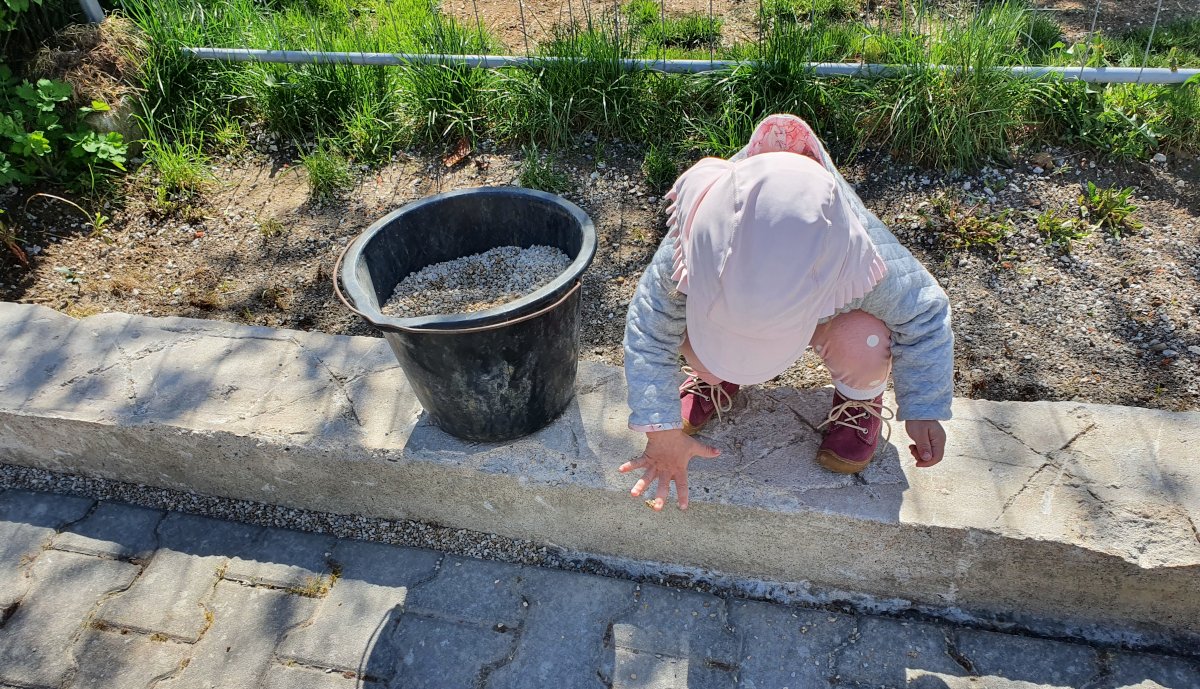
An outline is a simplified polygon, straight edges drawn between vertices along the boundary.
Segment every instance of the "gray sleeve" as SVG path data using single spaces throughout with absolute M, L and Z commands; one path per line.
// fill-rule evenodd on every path
M 646 431 L 678 429 L 682 427 L 678 387 L 684 381 L 677 362 L 686 327 L 686 298 L 677 292 L 672 278 L 674 241 L 668 236 L 662 243 L 642 277 L 629 309 L 627 317 L 624 344 L 628 402 L 631 412 L 629 424 L 633 430 Z
M 892 332 L 893 378 L 898 408 L 897 420 L 946 420 L 951 418 L 954 377 L 954 347 L 949 299 L 936 280 L 872 213 L 866 210 L 854 194 L 855 205 L 888 269 L 884 279 L 853 308 L 859 308 L 883 321 Z

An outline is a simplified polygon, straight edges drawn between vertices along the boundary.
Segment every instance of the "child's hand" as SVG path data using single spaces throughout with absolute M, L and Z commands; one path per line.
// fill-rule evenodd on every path
M 943 459 L 946 440 L 946 434 L 940 422 L 935 420 L 910 420 L 905 423 L 906 432 L 915 444 L 908 446 L 916 461 L 916 466 L 923 468 L 934 466 Z
M 720 454 L 719 450 L 700 443 L 680 430 L 647 433 L 647 446 L 643 455 L 636 460 L 623 464 L 618 470 L 623 473 L 641 469 L 647 469 L 631 490 L 631 496 L 638 497 L 657 479 L 658 485 L 655 497 L 646 503 L 655 511 L 662 511 L 668 497 L 671 481 L 675 482 L 679 508 L 686 510 L 688 505 L 687 467 L 692 457 L 715 458 Z

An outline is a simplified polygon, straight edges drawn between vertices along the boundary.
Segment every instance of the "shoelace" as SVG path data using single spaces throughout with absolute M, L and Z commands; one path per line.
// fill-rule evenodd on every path
M 890 441 L 890 420 L 894 419 L 894 412 L 880 403 L 876 403 L 872 400 L 848 400 L 832 408 L 827 419 L 818 426 L 818 431 L 831 423 L 850 428 L 864 434 L 868 431 L 864 426 L 858 425 L 859 421 L 873 416 L 882 422 L 885 430 L 884 443 Z M 859 409 L 858 413 L 851 413 L 854 409 Z M 844 415 L 848 415 L 846 419 L 838 418 Z
M 693 394 L 713 404 L 719 422 L 723 420 L 722 413 L 731 411 L 733 404 L 733 398 L 719 385 L 714 385 L 704 382 L 691 367 L 686 365 L 682 367 L 683 373 L 688 377 L 680 391 Z

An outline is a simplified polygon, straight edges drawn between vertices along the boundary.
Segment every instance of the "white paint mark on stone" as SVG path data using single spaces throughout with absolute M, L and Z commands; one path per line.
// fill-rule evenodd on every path
M 494 512 L 496 511 L 495 507 L 489 502 L 484 500 L 483 505 L 487 510 Z
M 550 505 L 539 495 L 535 495 L 535 501 L 541 505 L 549 509 L 554 510 L 555 508 Z

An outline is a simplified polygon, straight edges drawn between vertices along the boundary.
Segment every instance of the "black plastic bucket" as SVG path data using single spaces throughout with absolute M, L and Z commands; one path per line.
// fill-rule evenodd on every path
M 348 247 L 338 273 L 349 300 L 348 306 L 384 334 L 422 405 L 438 426 L 454 436 L 475 441 L 500 441 L 535 433 L 559 415 L 573 398 L 579 351 L 581 308 L 580 280 L 597 250 L 593 222 L 580 208 L 555 195 L 514 187 L 485 187 L 443 193 L 407 205 L 376 222 Z M 539 244 L 558 248 L 574 260 L 554 281 L 512 303 L 476 313 L 410 318 L 386 317 L 380 310 L 402 278 L 427 266 L 505 246 L 531 247 Z

